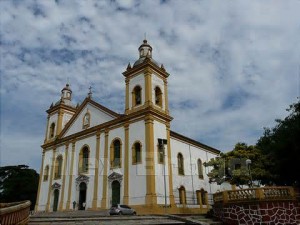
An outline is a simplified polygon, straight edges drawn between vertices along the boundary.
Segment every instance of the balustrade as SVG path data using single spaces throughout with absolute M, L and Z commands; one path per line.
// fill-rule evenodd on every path
M 220 203 L 248 201 L 270 200 L 280 200 L 285 199 L 290 200 L 295 199 L 295 195 L 294 191 L 292 187 L 264 187 L 260 188 L 252 188 L 246 189 L 234 190 L 219 192 L 214 194 L 213 197 L 215 203 Z
M 27 224 L 29 219 L 29 215 L 30 207 L 31 204 L 30 201 L 25 201 L 21 202 L 5 203 L 0 203 L 0 224 L 3 225 L 10 225 L 14 224 L 20 225 Z

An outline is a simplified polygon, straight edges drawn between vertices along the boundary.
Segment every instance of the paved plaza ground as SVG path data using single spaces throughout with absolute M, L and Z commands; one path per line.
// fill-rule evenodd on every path
M 220 223 L 207 219 L 202 215 L 187 215 L 183 216 L 173 215 L 148 215 L 126 216 L 109 216 L 107 209 L 106 211 L 82 211 L 62 212 L 40 213 L 33 214 L 30 218 L 29 225 L 35 225 L 39 224 L 44 225 L 57 225 L 61 224 L 68 225 L 102 225 L 106 224 L 113 225 L 124 225 L 147 224 L 151 225 L 162 224 L 189 224 L 216 225 Z

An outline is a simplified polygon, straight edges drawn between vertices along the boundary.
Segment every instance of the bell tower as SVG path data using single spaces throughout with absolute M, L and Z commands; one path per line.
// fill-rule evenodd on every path
M 51 104 L 49 109 L 46 111 L 48 114 L 47 120 L 47 124 L 45 138 L 45 143 L 53 141 L 60 133 L 64 127 L 67 122 L 69 121 L 76 111 L 76 107 L 72 104 L 72 91 L 69 84 L 65 84 L 67 85 L 61 90 L 61 99 L 54 104 Z
M 152 57 L 152 46 L 145 39 L 138 49 L 139 53 L 139 58 L 133 65 L 133 66 L 129 63 L 126 70 L 123 74 L 125 76 L 126 88 L 125 100 L 126 104 L 125 109 L 125 114 L 129 114 L 150 107 L 168 115 L 169 114 L 168 99 L 167 79 L 169 75 L 164 68 L 163 64 L 159 65 Z

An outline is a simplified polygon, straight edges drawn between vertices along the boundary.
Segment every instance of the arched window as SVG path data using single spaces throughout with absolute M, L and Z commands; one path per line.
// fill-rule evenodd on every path
M 121 144 L 120 139 L 119 141 L 118 139 L 114 141 L 111 146 L 111 167 L 115 168 L 116 167 L 121 167 Z
M 182 185 L 179 189 L 179 203 L 182 204 L 186 204 L 186 193 L 184 185 L 183 187 Z
M 133 91 L 133 104 L 134 106 L 139 105 L 141 104 L 142 98 L 141 92 L 141 88 L 140 86 L 136 86 Z
M 155 104 L 161 107 L 162 107 L 162 92 L 160 88 L 158 87 L 156 87 L 155 90 Z
M 208 201 L 207 196 L 207 191 L 206 191 L 203 189 L 200 190 L 201 194 L 201 201 L 202 205 L 207 205 Z
M 184 175 L 184 161 L 183 157 L 181 153 L 178 153 L 177 157 L 178 163 L 178 174 L 180 175 Z
M 85 129 L 89 127 L 90 125 L 90 119 L 91 117 L 89 112 L 88 112 L 84 115 L 83 120 L 83 128 Z
M 142 162 L 141 151 L 141 144 L 138 142 L 137 142 L 133 145 L 132 150 L 132 162 L 133 164 L 137 164 Z
M 49 137 L 52 138 L 54 137 L 55 129 L 55 123 L 52 123 L 50 127 L 50 133 Z
M 197 163 L 198 167 L 198 177 L 201 179 L 203 179 L 203 168 L 201 159 L 198 159 Z
M 54 179 L 60 179 L 62 174 L 62 165 L 63 159 L 61 155 L 59 155 L 56 159 L 55 166 L 55 170 Z
M 89 149 L 86 145 L 81 151 L 79 157 L 79 173 L 86 173 L 88 172 L 89 160 Z
M 42 180 L 47 181 L 48 180 L 49 170 L 49 165 L 46 165 L 44 171 L 44 179 Z

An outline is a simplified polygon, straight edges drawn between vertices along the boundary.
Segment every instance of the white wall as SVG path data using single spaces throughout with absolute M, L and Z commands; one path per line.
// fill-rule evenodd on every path
M 73 122 L 71 126 L 63 137 L 68 136 L 78 132 L 84 130 L 83 125 L 83 119 L 84 115 L 88 112 L 90 113 L 90 126 L 88 127 L 92 127 L 109 121 L 115 118 L 114 116 L 110 115 L 103 111 L 90 104 L 87 104 L 83 109 L 81 112 Z
M 146 168 L 145 170 L 146 162 L 146 155 L 145 132 L 145 123 L 144 121 L 140 121 L 129 125 L 129 204 L 132 205 L 143 204 L 145 203 L 146 187 Z M 140 164 L 133 165 L 132 162 L 132 148 L 133 144 L 137 141 L 141 142 L 142 148 L 142 163 Z

